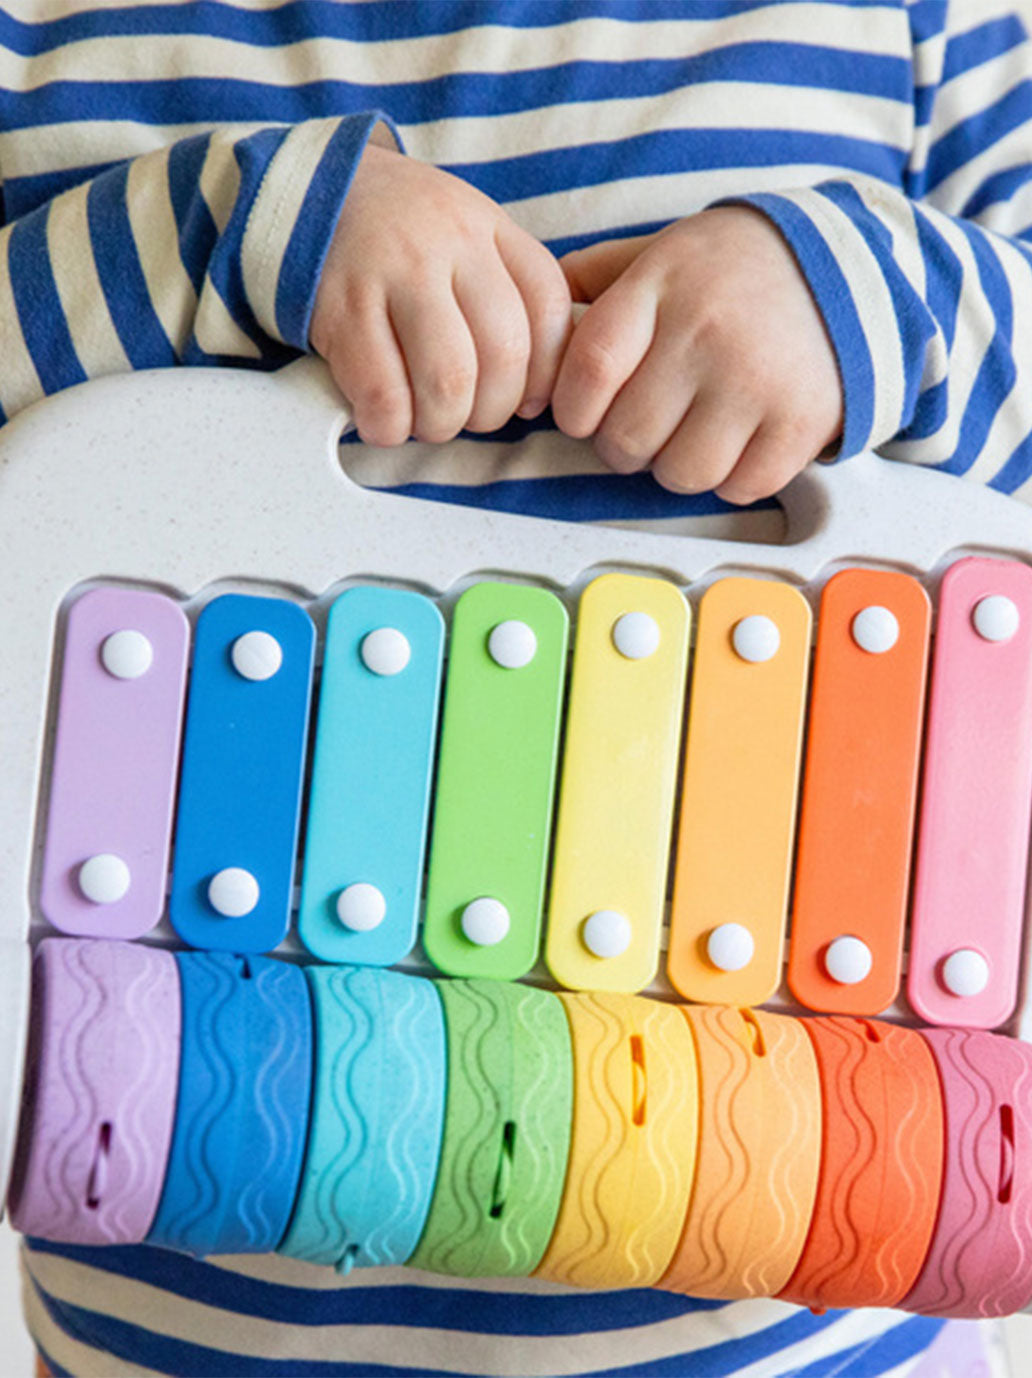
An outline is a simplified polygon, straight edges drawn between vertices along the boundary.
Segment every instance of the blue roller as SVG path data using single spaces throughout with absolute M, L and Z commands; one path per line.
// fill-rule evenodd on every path
M 182 1043 L 177 1107 L 168 1167 L 158 1210 L 147 1242 L 199 1256 L 216 1253 L 271 1252 L 281 1241 L 294 1204 L 304 1154 L 312 1086 L 312 1016 L 308 985 L 300 967 L 268 958 L 177 952 L 182 994 Z

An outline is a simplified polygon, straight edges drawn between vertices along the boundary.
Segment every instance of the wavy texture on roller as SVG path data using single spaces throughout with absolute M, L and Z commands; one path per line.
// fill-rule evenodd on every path
M 17 1229 L 86 1244 L 138 1242 L 146 1236 L 156 1209 L 163 1180 L 174 1111 L 179 1038 L 179 994 L 174 959 L 168 954 L 118 943 L 50 939 L 41 944 L 34 965 L 34 1018 L 25 1101 L 25 1125 L 10 1194 L 11 1218 Z

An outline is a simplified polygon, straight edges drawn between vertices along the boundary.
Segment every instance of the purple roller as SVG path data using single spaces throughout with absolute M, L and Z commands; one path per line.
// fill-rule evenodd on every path
M 133 938 L 155 927 L 164 909 L 188 649 L 188 624 L 182 611 L 169 597 L 148 591 L 102 585 L 77 598 L 67 616 L 40 895 L 41 908 L 49 921 L 63 932 L 81 936 Z
M 104 941 L 46 939 L 34 957 L 30 1045 L 19 1140 L 9 1198 L 11 1221 L 18 1230 L 52 1240 L 84 1244 L 130 1244 L 144 1240 L 156 1213 L 166 1170 L 176 1105 L 181 1021 L 178 969 L 172 953 L 140 945 Z

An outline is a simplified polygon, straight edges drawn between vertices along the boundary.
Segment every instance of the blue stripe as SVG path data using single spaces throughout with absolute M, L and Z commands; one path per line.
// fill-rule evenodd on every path
M 1016 377 L 1016 367 L 1012 350 L 1013 304 L 1009 285 L 1000 265 L 984 236 L 975 228 L 960 222 L 960 226 L 969 240 L 977 266 L 985 304 L 991 310 L 995 328 L 983 358 L 967 401 L 954 453 L 936 467 L 946 472 L 960 475 L 970 468 L 982 450 L 1000 404 L 1010 393 Z
M 1032 163 L 1019 166 L 1005 168 L 987 177 L 963 205 L 960 212 L 961 216 L 968 218 L 974 218 L 988 207 L 1008 200 L 1023 186 L 1032 180 Z
M 36 209 L 63 192 L 90 180 L 124 160 L 115 161 L 18 177 L 11 177 L 3 182 L 3 192 L 8 219 L 12 221 Z
M 948 9 L 947 0 L 917 0 L 907 6 L 907 15 L 914 44 L 922 43 L 939 34 L 945 29 Z
M 176 362 L 175 352 L 152 306 L 150 295 L 134 243 L 127 206 L 128 166 L 123 164 L 110 170 L 92 183 L 87 196 L 87 213 L 92 251 L 98 274 L 111 317 L 129 361 L 134 369 L 173 366 Z
M 61 1366 L 57 1362 L 39 1342 L 35 1340 L 36 1348 L 42 1361 L 52 1378 L 75 1378 L 72 1374 Z
M 155 1334 L 145 1328 L 63 1302 L 41 1291 L 41 1300 L 55 1324 L 81 1341 L 139 1365 L 188 1378 L 262 1378 L 282 1375 L 287 1378 L 337 1378 L 341 1375 L 447 1375 L 456 1371 L 418 1367 L 419 1354 L 404 1353 L 409 1362 L 402 1366 L 356 1364 L 341 1360 L 266 1359 L 240 1355 Z M 581 1371 L 588 1378 L 607 1378 L 611 1375 L 641 1375 L 648 1378 L 681 1378 L 688 1371 L 696 1378 L 728 1378 L 745 1365 L 767 1360 L 834 1325 L 846 1313 L 832 1312 L 818 1316 L 801 1309 L 783 1321 L 746 1336 L 704 1348 L 636 1364 Z M 888 1340 L 884 1341 L 885 1353 L 917 1350 Z M 915 1331 L 938 1328 L 941 1323 L 917 1318 Z M 867 1374 L 884 1371 L 870 1366 L 861 1371 Z M 915 1325 L 915 1321 L 903 1321 L 897 1329 Z M 865 1348 L 870 1355 L 876 1346 L 868 1344 Z M 517 1304 L 517 1298 L 509 1298 L 510 1306 Z M 859 1375 L 860 1369 L 847 1370 Z
M 930 147 L 929 153 L 926 186 L 931 191 L 959 168 L 998 142 L 1013 130 L 1032 122 L 1032 80 L 1024 80 L 992 104 L 959 122 Z
M 44 207 L 14 224 L 8 238 L 8 265 L 18 318 L 26 344 L 45 392 L 50 393 L 86 380 L 86 374 L 78 357 L 65 317 L 51 269 L 47 240 L 48 208 Z
M 949 39 L 946 46 L 941 78 L 943 84 L 951 79 L 988 62 L 1018 46 L 1026 40 L 1025 26 L 1015 13 L 985 23 Z
M 926 277 L 925 299 L 943 337 L 947 350 L 952 350 L 955 335 L 957 314 L 963 283 L 963 267 L 959 258 L 937 227 L 932 216 L 915 205 L 914 216 L 918 237 L 918 244 L 924 261 Z
M 263 1317 L 283 1324 L 312 1325 L 378 1324 L 445 1329 L 463 1333 L 496 1333 L 500 1335 L 559 1336 L 613 1330 L 671 1320 L 689 1314 L 722 1309 L 727 1303 L 688 1298 L 656 1290 L 627 1290 L 604 1293 L 582 1292 L 527 1296 L 443 1287 L 355 1285 L 340 1289 L 306 1289 L 250 1278 L 168 1250 L 146 1246 L 111 1246 L 99 1248 L 55 1244 L 31 1238 L 28 1260 L 31 1271 L 32 1253 L 51 1254 L 117 1277 L 131 1278 L 177 1296 L 238 1315 Z
M 211 134 L 204 134 L 185 139 L 173 145 L 169 152 L 168 169 L 169 192 L 178 231 L 181 260 L 196 292 L 201 292 L 208 262 L 214 250 L 218 235 L 217 227 L 200 190 L 200 179 L 211 142 Z
M 24 92 L 0 91 L 0 126 L 7 130 L 95 118 L 99 90 L 103 93 L 105 117 L 159 124 L 196 122 L 201 111 L 205 122 L 259 121 L 296 122 L 320 115 L 386 109 L 400 125 L 531 110 L 551 105 L 649 97 L 679 91 L 696 83 L 730 81 L 768 85 L 775 70 L 779 85 L 875 95 L 911 106 L 910 65 L 900 58 L 800 44 L 755 42 L 718 47 L 693 56 L 620 62 L 581 61 L 512 72 L 459 72 L 417 81 L 366 83 L 324 80 L 287 86 L 222 77 L 95 82 L 60 81 L 44 84 Z
M 663 129 L 619 140 L 589 144 L 473 164 L 445 164 L 447 170 L 467 180 L 500 203 L 559 193 L 564 190 L 626 180 L 630 172 L 638 178 L 718 169 L 821 164 L 861 172 L 898 187 L 906 152 L 891 146 L 843 136 L 784 130 L 718 129 Z
M 822 1358 L 792 1372 L 792 1378 L 860 1378 L 870 1378 L 887 1372 L 926 1350 L 946 1324 L 945 1320 L 921 1316 L 913 1316 L 908 1318 L 900 1317 L 900 1323 L 875 1338 Z
M 1032 431 L 1017 446 L 1008 458 L 991 480 L 990 486 L 1005 493 L 1012 493 L 1032 475 Z
M 589 475 L 502 481 L 473 486 L 413 483 L 390 488 L 392 494 L 480 509 L 541 517 L 570 522 L 599 522 L 633 520 L 657 520 L 704 516 L 734 512 L 776 510 L 779 504 L 770 498 L 744 509 L 724 502 L 714 494 L 680 495 L 662 488 L 648 472 L 634 475 Z
M 751 205 L 769 216 L 784 234 L 814 295 L 831 338 L 843 384 L 845 412 L 844 430 L 838 457 L 844 458 L 860 452 L 869 445 L 874 412 L 874 370 L 870 352 L 849 288 L 832 251 L 805 213 L 794 203 L 775 194 L 765 193 L 733 200 Z
M 379 42 L 449 32 L 495 24 L 517 29 L 562 26 L 571 22 L 570 0 L 537 0 L 530 6 L 523 0 L 464 0 L 429 4 L 424 0 L 395 0 L 388 6 L 320 0 L 296 0 L 269 11 L 205 2 L 186 5 L 125 6 L 106 8 L 37 23 L 23 22 L 0 10 L 0 43 L 23 55 L 47 52 L 66 43 L 102 36 L 158 34 L 203 34 L 270 47 L 317 35 Z M 602 17 L 630 24 L 686 19 L 686 0 L 577 0 L 576 18 Z M 687 17 L 699 23 L 784 4 L 784 0 L 693 0 Z M 835 0 L 841 9 L 898 8 L 892 0 Z
M 340 213 L 368 138 L 377 122 L 376 116 L 342 121 L 331 138 L 310 181 L 284 254 L 276 290 L 276 319 L 279 332 L 284 340 L 302 350 L 308 348 L 309 324 L 324 262 L 331 243 Z

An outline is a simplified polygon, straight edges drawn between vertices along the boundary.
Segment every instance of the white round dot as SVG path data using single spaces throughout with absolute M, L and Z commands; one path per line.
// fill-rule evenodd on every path
M 504 904 L 491 897 L 481 897 L 467 904 L 461 916 L 461 925 L 463 933 L 470 942 L 479 947 L 494 946 L 505 938 L 510 928 L 510 918 L 508 910 Z
M 256 630 L 242 635 L 235 640 L 231 650 L 231 661 L 238 674 L 251 681 L 264 681 L 275 675 L 282 665 L 282 649 L 278 641 L 267 632 Z
M 591 953 L 597 957 L 605 959 L 618 957 L 627 950 L 631 942 L 632 932 L 630 921 L 622 914 L 617 911 L 605 909 L 594 912 L 584 923 L 582 933 L 584 944 Z
M 778 652 L 780 645 L 780 634 L 777 626 L 772 619 L 764 615 L 757 614 L 745 617 L 736 624 L 731 635 L 734 649 L 740 658 L 752 663 L 760 663 L 772 659 Z
M 976 631 L 983 639 L 994 642 L 1002 642 L 1011 639 L 1018 629 L 1020 618 L 1019 610 L 1011 598 L 998 594 L 985 596 L 974 606 L 972 618 Z
M 374 885 L 364 882 L 357 882 L 346 887 L 339 893 L 336 903 L 336 912 L 341 923 L 351 931 L 366 932 L 376 928 L 383 920 L 386 914 L 386 901 L 381 891 Z
M 85 861 L 78 870 L 78 882 L 80 890 L 85 898 L 96 904 L 109 904 L 121 900 L 130 888 L 130 872 L 128 866 L 119 856 L 112 854 L 97 854 Z
M 231 867 L 220 871 L 212 877 L 208 887 L 208 899 L 212 908 L 223 917 L 241 917 L 250 913 L 257 905 L 260 893 L 257 881 L 251 873 L 242 868 Z
M 364 665 L 373 673 L 383 677 L 395 676 L 406 668 L 411 656 L 411 647 L 409 641 L 400 630 L 390 627 L 381 627 L 367 634 L 361 643 L 360 654 Z
M 873 963 L 872 953 L 868 945 L 856 937 L 845 935 L 833 940 L 829 945 L 824 958 L 824 966 L 829 977 L 839 984 L 852 985 L 863 981 L 870 973 Z
M 871 605 L 858 612 L 852 621 L 851 628 L 853 639 L 860 648 L 871 654 L 881 654 L 887 652 L 896 644 L 899 634 L 899 623 L 895 615 L 888 609 L 879 605 Z
M 709 934 L 707 940 L 707 954 L 711 963 L 720 970 L 727 972 L 742 970 L 752 960 L 755 950 L 755 942 L 749 929 L 743 925 L 735 922 L 727 922 L 716 927 Z
M 655 653 L 660 643 L 660 628 L 655 619 L 648 614 L 640 611 L 635 611 L 624 614 L 617 619 L 612 630 L 612 640 L 620 654 L 629 659 L 644 659 Z
M 989 982 L 989 965 L 982 954 L 972 949 L 958 949 L 945 960 L 942 969 L 942 983 L 951 994 L 960 997 L 970 997 L 980 994 Z
M 490 633 L 488 640 L 488 650 L 491 657 L 501 668 L 512 669 L 521 669 L 532 661 L 537 651 L 537 638 L 532 628 L 524 622 L 517 620 L 507 620 L 495 626 Z
M 153 660 L 153 648 L 149 639 L 138 630 L 124 629 L 111 634 L 104 641 L 101 648 L 101 660 L 107 672 L 118 679 L 129 680 L 139 678 L 149 670 Z

